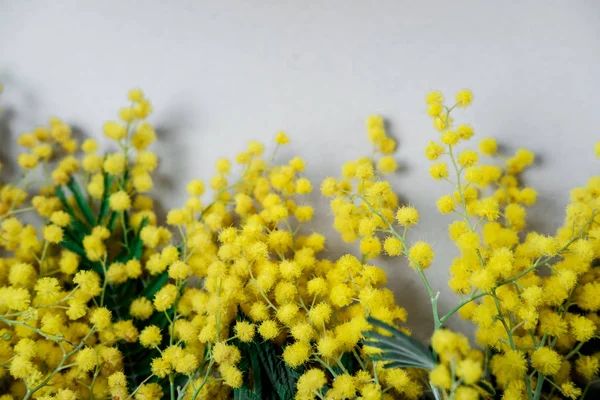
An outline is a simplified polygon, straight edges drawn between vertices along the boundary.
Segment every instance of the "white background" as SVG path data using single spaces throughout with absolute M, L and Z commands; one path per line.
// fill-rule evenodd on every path
M 0 101 L 6 111 L 0 146 L 2 159 L 15 150 L 12 138 L 57 115 L 89 135 L 100 138 L 103 121 L 115 118 L 129 88 L 141 86 L 152 100 L 155 110 L 152 120 L 161 133 L 155 148 L 161 157 L 157 194 L 166 208 L 182 205 L 185 183 L 191 178 L 210 178 L 216 158 L 236 155 L 250 138 L 269 142 L 279 129 L 288 131 L 293 140 L 281 159 L 298 153 L 308 160 L 308 176 L 318 182 L 325 176 L 338 175 L 341 162 L 368 153 L 363 120 L 371 113 L 380 113 L 389 121 L 390 133 L 399 140 L 398 162 L 403 166 L 392 182 L 404 201 L 417 205 L 423 221 L 411 235 L 413 240 L 424 239 L 433 243 L 438 257 L 428 273 L 441 294 L 441 311 L 447 311 L 456 300 L 447 288 L 447 267 L 456 253 L 445 233 L 450 217 L 439 216 L 434 201 L 450 187 L 429 178 L 423 151 L 425 143 L 437 135 L 424 111 L 424 94 L 438 88 L 450 96 L 466 86 L 476 94 L 473 108 L 457 115 L 475 126 L 477 137 L 495 136 L 508 152 L 524 146 L 538 153 L 537 165 L 526 174 L 526 180 L 540 191 L 540 201 L 530 214 L 533 225 L 550 234 L 560 224 L 569 190 L 600 170 L 591 148 L 599 138 L 600 4 L 597 0 L 579 1 L 341 1 L 298 0 L 294 1 L 16 1 L 0 0 L 0 79 L 6 87 Z M 389 283 L 409 313 L 409 325 L 422 339 L 432 331 L 428 299 L 416 276 L 403 262 L 376 261 L 389 271 Z M 316 228 L 330 234 L 329 251 L 333 257 L 354 249 L 340 242 L 330 227 L 332 220 L 323 201 Z

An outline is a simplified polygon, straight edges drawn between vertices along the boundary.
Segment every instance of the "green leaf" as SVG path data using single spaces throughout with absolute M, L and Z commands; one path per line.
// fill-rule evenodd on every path
M 293 370 L 287 366 L 280 357 L 278 357 L 275 351 L 274 346 L 271 342 L 258 342 L 254 342 L 259 348 L 259 356 L 263 364 L 266 373 L 272 386 L 277 388 L 276 393 L 280 400 L 286 400 L 294 397 L 296 390 L 296 383 L 303 371 L 303 366 Z
M 61 202 L 67 211 L 72 217 L 77 218 L 77 217 L 72 208 L 69 204 L 67 200 L 66 196 L 64 192 L 60 186 L 56 186 L 55 189 L 55 194 L 61 201 Z
M 63 228 L 63 231 L 65 235 L 65 240 L 72 241 L 70 242 L 78 243 L 82 242 L 82 239 L 78 233 L 77 234 L 75 230 L 73 230 L 68 226 L 67 226 Z
M 398 343 L 389 340 L 391 337 L 380 334 L 376 332 L 370 332 L 364 336 L 368 337 L 371 341 L 377 341 L 377 347 L 380 349 L 389 353 L 396 353 L 400 355 L 410 359 L 418 360 L 422 357 L 419 353 L 415 352 L 414 348 L 407 346 L 406 347 L 398 346 Z
M 124 247 L 117 257 L 115 257 L 114 261 L 119 262 L 126 262 L 132 259 L 140 260 L 142 255 L 143 249 L 143 242 L 140 237 L 141 231 L 148 223 L 148 219 L 144 218 L 141 223 L 140 226 L 133 237 L 130 229 L 127 236 L 128 240 L 128 247 Z
M 135 237 L 131 242 L 130 249 L 130 253 L 132 257 L 138 260 L 141 259 L 142 254 L 143 250 L 143 242 L 140 237 L 141 232 L 144 227 L 148 224 L 148 218 L 144 218 L 141 223 Z
M 85 251 L 78 242 L 71 239 L 66 238 L 59 244 L 64 248 L 82 257 L 80 262 L 82 266 L 87 268 L 93 270 L 101 276 L 103 276 L 104 272 L 101 265 L 98 263 L 89 261 L 86 256 Z M 85 269 L 84 267 L 80 269 Z
M 70 224 L 76 232 L 77 233 L 71 236 L 84 238 L 82 237 L 89 232 L 89 229 L 80 221 L 79 217 L 75 212 L 68 202 L 68 201 L 64 192 L 60 186 L 55 186 L 55 194 L 60 200 L 65 209 L 70 215 L 72 220 Z
M 476 385 L 483 390 L 492 396 L 496 396 L 496 392 L 493 386 L 489 382 L 482 380 L 476 384 Z
M 253 379 L 252 381 L 253 385 L 253 393 L 256 394 L 260 398 L 262 398 L 262 387 L 261 370 L 261 366 L 258 354 L 255 352 L 250 352 L 250 357 L 251 367 Z
M 424 368 L 420 364 L 416 364 L 415 362 L 406 361 L 408 362 L 400 361 L 390 361 L 390 357 L 386 356 L 381 357 L 379 356 L 374 356 L 370 358 L 374 361 L 381 361 L 386 362 L 384 368 L 388 369 L 401 368 Z
M 74 253 L 82 257 L 85 257 L 85 252 L 83 248 L 77 243 L 76 242 L 69 239 L 66 239 L 61 242 L 61 246 Z
M 87 222 L 90 226 L 94 226 L 94 217 L 92 212 L 84 197 L 79 185 L 74 178 L 71 178 L 67 184 L 67 186 L 73 194 L 77 204 L 79 208 L 83 214 Z
M 396 328 L 369 316 L 368 321 L 373 326 L 389 332 L 392 336 L 385 336 L 374 331 L 366 331 L 362 334 L 367 338 L 364 344 L 382 350 L 382 353 L 374 357 L 373 360 L 389 362 L 385 367 L 388 368 L 418 368 L 430 370 L 436 366 L 431 352 L 420 342 Z
M 64 228 L 67 234 L 76 240 L 77 242 L 82 243 L 85 236 L 89 234 L 89 228 L 79 221 L 80 220 L 73 219 L 68 227 Z
M 165 328 L 169 324 L 168 320 L 165 315 L 164 312 L 155 312 L 153 316 L 148 320 L 149 324 L 155 325 L 161 328 L 161 329 Z M 172 320 L 174 315 L 174 311 L 173 307 L 172 307 L 165 312 L 170 316 L 168 317 Z
M 359 369 L 359 367 L 354 356 L 351 352 L 347 352 L 341 355 L 340 361 L 342 365 L 349 374 L 352 375 Z M 338 365 L 334 365 L 332 368 L 337 374 L 341 374 L 345 371 Z
M 432 394 L 433 394 L 435 400 L 443 400 L 443 398 L 439 388 L 435 387 L 430 381 L 430 386 L 432 390 Z
M 262 398 L 261 396 L 257 395 L 252 391 L 249 389 L 245 387 L 241 387 L 234 390 L 234 399 L 237 400 L 261 400 Z
M 242 387 L 234 391 L 235 398 L 246 399 L 281 400 L 286 400 L 293 399 L 296 392 L 296 383 L 301 373 L 301 367 L 297 370 L 290 369 L 282 360 L 276 351 L 276 347 L 270 342 L 264 342 L 257 338 L 249 343 L 236 343 L 242 354 L 242 360 L 239 365 L 240 370 L 244 373 L 244 383 Z M 244 321 L 246 318 L 241 312 L 238 317 Z
M 117 219 L 119 215 L 119 213 L 113 211 L 110 216 L 109 223 L 108 221 L 107 228 L 112 232 L 114 229 L 114 227 Z
M 357 361 L 353 353 L 351 352 L 347 352 L 343 354 L 341 358 L 341 362 L 345 369 L 352 375 L 360 369 Z
M 79 219 L 75 219 L 75 220 L 71 222 L 71 225 L 79 235 L 82 238 L 90 232 L 90 228 L 81 221 Z
M 156 292 L 166 283 L 169 278 L 167 272 L 163 272 L 163 273 L 154 277 L 145 287 L 141 292 L 139 297 L 144 296 L 149 299 L 152 300 Z
M 139 294 L 137 297 L 143 296 L 151 300 L 152 300 L 157 291 L 167 282 L 169 278 L 167 272 L 163 272 L 162 274 L 158 275 L 151 280 Z M 156 312 L 148 321 L 149 324 L 153 324 L 163 328 L 169 323 L 166 317 L 163 313 Z M 167 312 L 172 319 L 174 312 L 172 306 Z
M 244 381 L 243 386 L 234 390 L 234 398 L 245 399 L 254 398 L 261 399 L 263 398 L 262 389 L 262 382 L 265 377 L 262 373 L 262 368 L 256 348 L 253 343 L 244 343 L 236 340 L 235 345 L 241 350 L 242 358 L 238 366 L 239 370 L 244 374 Z
M 294 398 L 294 395 L 296 391 L 296 389 L 290 390 L 287 385 L 283 384 L 279 384 L 278 383 L 276 392 L 280 400 L 285 400 Z
M 96 222 L 98 225 L 102 223 L 102 221 L 106 216 L 109 209 L 109 190 L 112 184 L 114 177 L 106 173 L 104 173 L 104 190 L 102 199 L 98 216 Z

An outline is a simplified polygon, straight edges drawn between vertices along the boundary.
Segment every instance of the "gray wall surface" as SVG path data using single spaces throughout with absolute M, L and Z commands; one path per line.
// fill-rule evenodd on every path
M 550 234 L 560 224 L 570 188 L 583 184 L 600 169 L 591 147 L 600 137 L 598 125 L 600 45 L 600 1 L 418 1 L 392 0 L 370 1 L 266 1 L 73 1 L 0 1 L 0 79 L 5 85 L 0 104 L 12 113 L 9 123 L 13 137 L 57 115 L 109 146 L 101 131 L 103 121 L 116 118 L 117 108 L 126 105 L 126 92 L 133 87 L 142 87 L 152 100 L 155 112 L 151 119 L 161 133 L 155 149 L 163 159 L 155 185 L 164 207 L 180 206 L 185 199 L 185 183 L 192 178 L 210 178 L 216 158 L 236 155 L 251 138 L 270 143 L 276 131 L 287 130 L 293 141 L 280 155 L 282 160 L 298 153 L 308 160 L 308 176 L 315 181 L 338 173 L 342 162 L 363 155 L 368 148 L 363 119 L 376 112 L 388 119 L 391 133 L 399 140 L 397 158 L 402 168 L 392 179 L 403 200 L 419 207 L 423 220 L 410 236 L 414 240 L 423 239 L 433 243 L 437 256 L 428 274 L 441 295 L 441 310 L 448 311 L 456 299 L 447 287 L 448 266 L 457 252 L 447 237 L 446 226 L 452 217 L 439 215 L 434 201 L 451 188 L 430 178 L 423 150 L 427 141 L 438 136 L 425 113 L 424 96 L 431 89 L 443 90 L 449 97 L 462 88 L 471 88 L 476 96 L 473 108 L 457 113 L 458 120 L 473 123 L 477 137 L 496 136 L 508 153 L 524 146 L 536 152 L 539 160 L 524 178 L 539 190 L 539 203 L 529 212 L 532 225 Z M 432 331 L 428 298 L 415 273 L 405 263 L 381 259 L 375 262 L 389 270 L 389 284 L 409 313 L 409 326 L 423 339 Z M 356 249 L 341 242 L 332 229 L 327 203 L 314 194 L 321 207 L 315 228 L 330 235 L 328 250 L 332 257 Z M 6 137 L 2 137 L 1 156 L 17 150 Z M 453 319 L 451 326 L 468 331 L 470 324 Z

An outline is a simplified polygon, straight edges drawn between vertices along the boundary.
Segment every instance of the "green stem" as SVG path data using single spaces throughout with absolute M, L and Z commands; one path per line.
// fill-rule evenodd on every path
M 338 365 L 340 368 L 344 373 L 344 374 L 348 374 L 348 372 L 346 368 L 344 366 L 339 357 L 336 357 L 335 360 Z
M 600 380 L 596 380 L 592 381 L 589 381 L 586 385 L 582 393 L 581 399 L 584 400 L 586 396 L 587 393 L 592 385 L 596 383 L 600 382 Z
M 314 356 L 314 359 L 322 365 L 330 372 L 333 377 L 337 377 L 337 375 L 330 366 L 330 365 L 317 356 Z
M 127 250 L 129 253 L 128 235 L 128 231 L 126 226 L 125 217 L 125 211 L 121 212 L 121 226 L 122 226 L 124 242 Z
M 42 250 L 41 257 L 39 260 L 39 265 L 40 273 L 44 273 L 43 269 L 43 265 L 45 260 L 49 243 L 48 241 L 44 241 L 43 249 Z
M 18 209 L 16 210 L 12 210 L 6 213 L 0 217 L 0 221 L 5 218 L 21 213 L 31 211 L 36 209 L 33 207 L 27 207 L 25 208 Z
M 541 396 L 542 389 L 544 380 L 545 380 L 545 376 L 540 372 L 538 372 L 538 377 L 536 389 L 534 396 L 534 400 L 539 400 Z
M 96 328 L 92 328 L 76 347 L 72 351 L 68 353 L 64 353 L 63 347 L 61 345 L 61 350 L 63 350 L 63 357 L 59 365 L 55 368 L 53 372 L 48 375 L 45 379 L 32 389 L 28 388 L 23 400 L 29 400 L 33 394 L 46 385 L 46 383 L 52 379 L 57 373 L 76 364 L 65 365 L 66 360 L 70 358 L 80 350 L 91 335 L 96 332 Z
M 421 279 L 426 288 L 430 298 L 433 316 L 434 318 L 434 329 L 437 330 L 441 327 L 441 324 L 438 311 L 438 304 L 439 292 L 436 294 L 434 294 L 432 289 L 424 272 L 418 264 L 414 263 Z
M 214 362 L 214 361 L 211 356 L 211 358 L 203 379 L 203 380 L 200 385 L 194 392 L 192 398 L 192 400 L 196 400 L 197 397 L 202 388 L 204 387 L 207 381 L 210 374 L 211 369 Z
M 571 350 L 564 358 L 565 360 L 569 360 L 572 357 L 578 353 L 582 346 L 583 346 L 584 342 L 579 342 L 576 347 Z
M 26 181 L 29 171 L 25 170 L 23 176 L 20 181 L 16 186 L 19 189 L 23 190 L 24 192 L 28 185 Z M 16 196 L 13 199 L 9 208 L 8 212 L 5 216 L 13 210 L 14 208 L 18 203 L 19 202 L 21 193 L 19 191 Z
M 492 296 L 498 313 L 498 317 L 505 329 L 507 333 L 508 338 L 511 349 L 514 350 L 516 349 L 514 342 L 513 336 L 511 330 L 506 321 L 502 312 L 499 300 L 494 289 L 491 293 Z
M 460 170 L 458 166 L 452 150 L 452 145 L 448 145 L 449 151 L 448 153 L 452 162 L 457 178 L 456 186 L 458 191 L 463 209 L 464 210 L 463 219 L 468 225 L 471 231 L 475 231 L 468 216 L 466 201 L 462 188 L 461 181 L 461 177 Z
M 457 312 L 464 306 L 469 303 L 479 298 L 489 295 L 489 293 L 480 293 L 475 295 L 473 295 L 468 298 L 460 303 L 449 312 L 445 315 L 440 318 L 440 323 L 442 324 L 450 317 Z
M 274 160 L 278 151 L 281 146 L 280 144 L 277 144 L 274 149 L 272 154 L 270 158 L 270 162 L 271 164 Z
M 431 301 L 433 318 L 434 318 L 434 329 L 438 330 L 441 326 L 437 305 L 439 293 L 435 294 L 422 268 L 410 257 L 408 248 L 405 239 L 405 235 L 401 235 L 395 230 L 393 226 L 381 213 L 374 209 L 374 208 L 366 198 L 360 197 L 372 213 L 380 217 L 383 222 L 388 226 L 389 232 L 397 238 L 401 243 L 403 247 L 403 253 L 412 265 L 414 265 L 423 283 L 426 288 Z
M 373 377 L 374 381 L 380 388 L 381 398 L 383 398 L 383 389 L 380 384 L 379 381 L 378 375 L 377 373 L 376 362 L 372 362 L 373 372 Z
M 173 400 L 175 400 L 175 389 L 174 374 L 171 373 L 169 376 L 170 395 L 170 399 Z
M 525 379 L 526 389 L 527 395 L 529 400 L 533 400 L 531 385 L 531 382 L 528 376 L 526 376 Z
M 94 400 L 94 395 L 93 391 L 96 380 L 101 370 L 98 358 L 98 354 L 96 351 L 96 364 L 97 364 L 94 370 L 94 374 L 92 380 L 92 381 L 89 386 L 90 396 L 90 400 Z
M 58 343 L 64 341 L 64 337 L 60 335 L 55 335 L 49 334 L 22 321 L 7 319 L 0 315 L 0 320 L 8 325 L 18 325 L 23 326 L 35 332 L 41 336 L 48 340 L 53 341 Z
M 103 307 L 104 305 L 104 301 L 106 289 L 108 282 L 107 271 L 106 266 L 106 262 L 104 261 L 103 260 L 101 264 L 102 266 L 104 275 L 103 280 L 103 285 L 101 295 L 100 303 L 100 307 Z
M 134 397 L 134 396 L 139 390 L 147 381 L 153 377 L 153 376 L 151 373 L 147 378 L 142 381 L 137 387 L 125 400 L 128 400 Z
M 361 367 L 362 370 L 366 370 L 366 367 L 359 355 L 357 353 L 355 347 L 354 349 L 353 347 L 352 352 L 355 358 Z
M 264 299 L 267 303 L 269 307 L 271 307 L 276 313 L 278 309 L 272 302 L 271 302 L 266 294 L 260 286 L 258 281 L 254 278 L 252 270 L 252 267 L 249 263 L 248 269 L 249 267 L 249 272 L 252 283 L 256 286 L 259 291 L 259 292 Z

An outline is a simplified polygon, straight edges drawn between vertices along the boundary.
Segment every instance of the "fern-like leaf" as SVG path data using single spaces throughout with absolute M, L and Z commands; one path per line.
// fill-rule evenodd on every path
M 412 337 L 394 327 L 376 319 L 369 317 L 368 322 L 375 327 L 388 332 L 392 336 L 386 336 L 374 331 L 368 331 L 364 332 L 365 340 L 365 345 L 377 348 L 382 351 L 379 355 L 372 357 L 376 361 L 383 361 L 387 362 L 385 368 L 418 368 L 430 370 L 436 366 L 431 352 L 421 343 Z

